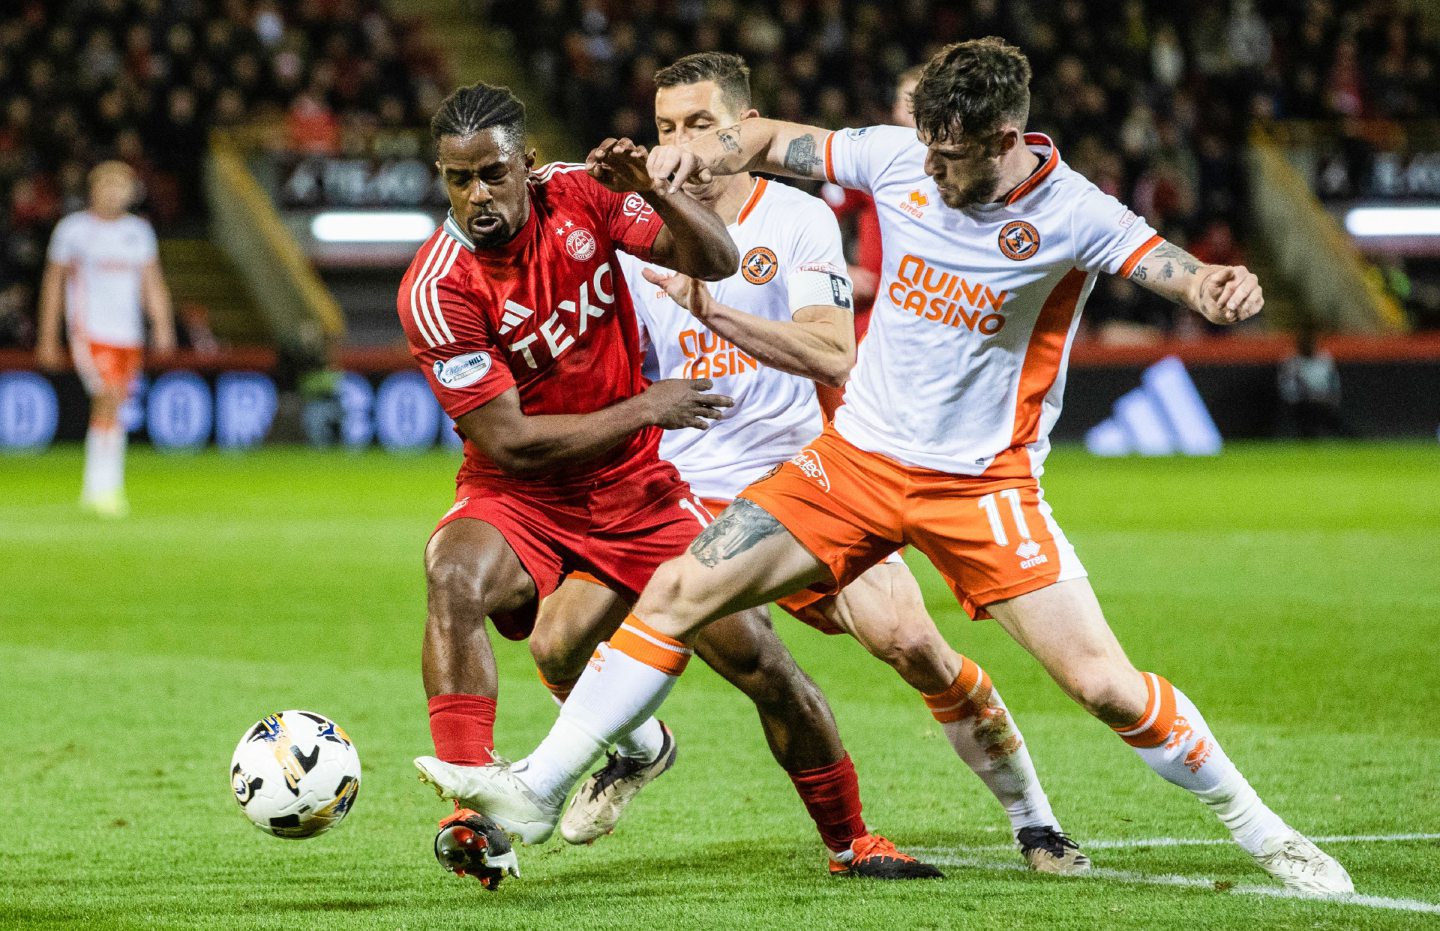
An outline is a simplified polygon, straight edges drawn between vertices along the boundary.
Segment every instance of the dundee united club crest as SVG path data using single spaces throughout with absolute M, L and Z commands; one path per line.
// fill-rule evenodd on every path
M 775 275 L 778 269 L 778 263 L 776 255 L 771 249 L 761 246 L 757 246 L 748 251 L 741 263 L 741 271 L 745 279 L 749 282 L 756 285 L 762 285 L 770 281 Z
M 1008 222 L 1001 230 L 998 239 L 1000 251 L 1008 258 L 1018 262 L 1032 257 L 1038 250 L 1040 239 L 1038 232 L 1032 224 L 1021 220 Z

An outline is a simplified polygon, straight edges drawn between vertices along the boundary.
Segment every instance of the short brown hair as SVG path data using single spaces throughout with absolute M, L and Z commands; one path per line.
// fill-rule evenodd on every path
M 657 88 L 664 88 L 688 85 L 712 80 L 721 91 L 727 103 L 737 111 L 748 109 L 751 105 L 750 71 L 744 59 L 737 55 L 720 52 L 703 52 L 687 55 L 656 71 L 654 78 Z
M 933 141 L 957 142 L 967 137 L 979 137 L 994 133 L 1003 122 L 1010 121 L 1023 129 L 1028 118 L 1031 70 L 1028 58 L 1017 48 L 994 36 L 947 45 L 925 65 L 912 97 L 916 125 L 922 136 Z

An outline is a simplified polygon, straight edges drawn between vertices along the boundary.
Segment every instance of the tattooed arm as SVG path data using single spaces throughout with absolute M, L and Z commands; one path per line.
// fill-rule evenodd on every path
M 824 141 L 830 131 L 818 127 L 761 118 L 751 118 L 693 139 L 682 146 L 658 146 L 651 151 L 648 165 L 651 178 L 657 190 L 674 190 L 687 179 L 713 174 L 736 174 L 749 171 L 803 178 L 824 179 Z
M 1204 264 L 1184 250 L 1168 242 L 1163 242 L 1145 257 L 1131 273 L 1130 279 L 1156 294 L 1186 306 L 1216 324 L 1231 324 L 1248 318 L 1260 312 L 1264 303 L 1263 293 L 1256 276 L 1243 266 L 1225 266 Z

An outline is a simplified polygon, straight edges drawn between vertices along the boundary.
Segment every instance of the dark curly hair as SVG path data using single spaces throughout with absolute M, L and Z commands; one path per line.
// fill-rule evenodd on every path
M 1023 51 L 994 36 L 947 45 L 926 64 L 913 94 L 913 110 L 918 131 L 932 141 L 953 142 L 984 137 L 993 133 L 1005 122 L 1012 122 L 1023 130 L 1029 113 L 1031 67 Z
M 446 97 L 432 118 L 430 126 L 432 137 L 437 143 L 444 135 L 468 136 L 485 129 L 497 126 L 503 127 L 515 145 L 523 145 L 525 133 L 525 106 L 508 88 L 477 83 L 470 86 L 460 87 Z

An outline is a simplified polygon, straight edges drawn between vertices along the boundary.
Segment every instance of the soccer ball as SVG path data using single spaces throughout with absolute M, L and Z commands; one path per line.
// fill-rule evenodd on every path
M 324 716 L 309 711 L 289 710 L 267 716 L 246 731 L 232 757 L 231 776 L 232 789 L 243 812 L 256 826 L 277 837 L 299 839 L 315 836 L 338 824 L 351 809 L 358 793 L 362 771 L 356 750 L 344 730 Z

